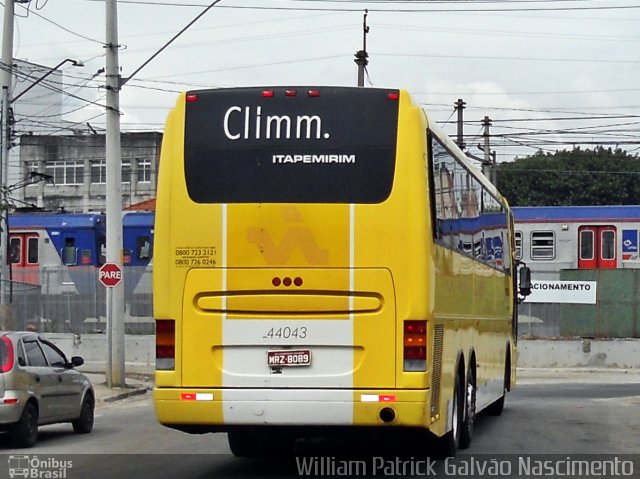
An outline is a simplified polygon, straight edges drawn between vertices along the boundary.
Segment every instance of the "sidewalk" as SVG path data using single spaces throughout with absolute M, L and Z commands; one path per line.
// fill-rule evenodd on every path
M 93 385 L 97 404 L 109 403 L 129 398 L 135 396 L 150 394 L 153 387 L 153 374 L 127 374 L 125 379 L 126 387 L 118 387 L 108 388 L 105 373 L 95 372 L 90 372 L 82 371 L 89 379 Z
M 516 384 L 553 383 L 579 383 L 602 384 L 619 384 L 640 383 L 640 369 L 634 368 L 603 368 L 583 367 L 561 368 L 521 368 L 517 368 Z

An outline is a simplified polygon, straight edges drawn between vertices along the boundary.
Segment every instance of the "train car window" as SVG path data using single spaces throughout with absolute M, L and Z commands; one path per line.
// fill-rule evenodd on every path
M 515 231 L 514 235 L 515 237 L 515 256 L 517 260 L 521 260 L 522 258 L 522 243 L 523 239 L 522 232 L 520 231 Z
M 80 263 L 83 265 L 90 265 L 92 260 L 91 257 L 91 250 L 89 249 L 82 249 L 81 252 Z
M 580 232 L 580 259 L 585 260 L 594 260 L 594 235 L 593 231 L 585 230 Z
M 100 237 L 98 241 L 97 249 L 99 252 L 99 256 L 98 261 L 100 265 L 104 264 L 106 261 L 106 238 L 104 237 Z
M 77 265 L 77 254 L 75 246 L 75 238 L 70 237 L 65 239 L 65 244 L 62 251 L 62 257 L 64 265 Z
M 9 256 L 11 264 L 17 264 L 21 263 L 22 238 L 18 237 L 11 237 L 9 244 Z
M 553 260 L 555 257 L 555 233 L 552 231 L 536 231 L 531 233 L 531 260 Z
M 151 254 L 150 249 L 150 238 L 146 236 L 138 236 L 136 239 L 137 258 L 140 260 L 149 260 Z
M 615 232 L 610 230 L 602 231 L 601 244 L 601 255 L 602 259 L 608 260 L 612 260 L 616 258 L 615 243 Z
M 30 236 L 27 241 L 27 263 L 31 265 L 39 263 L 39 238 L 36 236 Z
M 124 264 L 128 265 L 132 263 L 131 249 L 123 249 L 123 260 Z

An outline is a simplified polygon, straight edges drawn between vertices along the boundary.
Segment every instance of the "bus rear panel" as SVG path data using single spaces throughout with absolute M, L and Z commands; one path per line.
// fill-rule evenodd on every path
M 444 272 L 455 254 L 434 244 L 434 223 L 430 189 L 426 115 L 401 90 L 330 87 L 278 87 L 190 91 L 182 95 L 168 119 L 162 149 L 155 228 L 154 307 L 157 328 L 157 365 L 154 401 L 160 423 L 189 432 L 240 431 L 248 428 L 315 427 L 373 426 L 430 429 L 440 436 L 450 429 L 449 410 L 452 386 L 456 351 L 476 336 L 472 314 L 460 321 L 443 351 L 446 334 L 436 324 L 438 275 Z M 484 283 L 492 293 L 511 284 L 504 274 L 487 265 Z M 502 357 L 491 361 L 504 361 L 505 327 L 492 324 L 487 350 L 498 344 Z M 473 306 L 491 316 L 497 298 L 474 302 Z M 453 267 L 463 270 L 474 262 L 461 257 Z M 495 315 L 509 322 L 509 304 Z M 431 390 L 434 369 L 437 373 L 438 390 Z M 497 366 L 487 361 L 488 370 Z

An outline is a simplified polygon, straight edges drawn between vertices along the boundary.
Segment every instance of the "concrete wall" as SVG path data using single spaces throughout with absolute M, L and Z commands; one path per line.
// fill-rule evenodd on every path
M 599 367 L 606 368 L 640 368 L 640 339 L 593 340 L 585 339 L 551 341 L 547 340 L 518 340 L 519 357 L 517 366 L 527 368 Z M 86 361 L 85 370 L 103 371 L 107 360 L 107 334 L 86 334 L 78 337 L 67 333 L 43 333 L 43 336 L 49 339 L 60 347 L 68 357 L 81 355 Z M 125 357 L 128 372 L 152 372 L 155 364 L 155 337 L 151 335 L 126 335 L 125 340 Z
M 86 362 L 82 369 L 89 371 L 104 371 L 107 363 L 108 353 L 107 334 L 86 334 L 78 336 L 70 333 L 41 333 L 42 337 L 48 339 L 58 346 L 69 359 L 73 356 L 82 356 Z M 155 365 L 155 335 L 125 335 L 125 359 L 127 372 L 153 372 Z
M 640 339 L 617 339 L 605 340 L 576 339 L 572 340 L 518 340 L 518 366 L 528 368 L 587 367 L 636 368 L 640 368 Z

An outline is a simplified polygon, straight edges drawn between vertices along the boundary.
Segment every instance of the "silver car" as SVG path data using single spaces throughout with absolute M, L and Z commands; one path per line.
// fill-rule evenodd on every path
M 83 365 L 82 357 L 72 357 L 70 362 L 61 350 L 52 343 L 31 332 L 0 332 L 0 428 L 9 432 L 13 443 L 18 447 L 32 447 L 37 440 L 38 426 L 52 423 L 71 422 L 76 433 L 88 433 L 93 429 L 95 400 L 94 390 L 88 378 L 72 368 Z

